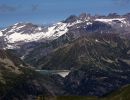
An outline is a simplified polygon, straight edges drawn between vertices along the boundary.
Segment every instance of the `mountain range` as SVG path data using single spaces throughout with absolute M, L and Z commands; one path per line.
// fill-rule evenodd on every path
M 4 100 L 8 100 L 12 99 L 21 100 L 27 99 L 28 100 L 32 100 L 37 97 L 42 96 L 45 100 L 46 96 L 55 96 L 55 100 L 65 100 L 64 96 L 72 96 L 71 100 L 77 96 L 81 98 L 89 100 L 89 97 L 93 100 L 99 99 L 104 100 L 116 100 L 122 98 L 122 100 L 129 100 L 129 95 L 127 91 L 129 91 L 130 77 L 130 17 L 130 13 L 123 15 L 119 15 L 115 13 L 112 13 L 106 16 L 98 15 L 93 16 L 89 14 L 82 13 L 78 16 L 72 15 L 66 19 L 57 23 L 52 25 L 46 26 L 35 25 L 31 23 L 17 23 L 4 29 L 0 30 L 0 70 L 0 99 Z M 36 71 L 39 70 L 68 70 L 69 72 L 68 76 L 63 77 L 58 74 L 42 74 Z M 128 86 L 126 87 L 120 90 L 120 88 L 125 86 Z M 127 95 L 127 98 L 123 95 Z M 88 96 L 84 98 L 83 96 Z

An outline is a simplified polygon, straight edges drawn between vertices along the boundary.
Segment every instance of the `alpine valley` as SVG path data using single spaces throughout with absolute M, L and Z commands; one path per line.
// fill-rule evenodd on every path
M 106 16 L 98 15 L 93 16 L 89 14 L 83 13 L 78 16 L 72 15 L 66 19 L 52 25 L 44 25 L 46 26 L 35 25 L 31 23 L 17 23 L 13 25 L 6 28 L 0 30 L 0 100 L 130 100 L 130 35 L 130 13 L 122 15 L 118 15 L 117 13 L 111 13 Z

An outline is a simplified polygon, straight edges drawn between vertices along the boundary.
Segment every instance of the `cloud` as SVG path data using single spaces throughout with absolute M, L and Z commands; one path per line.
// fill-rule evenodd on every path
M 12 12 L 16 11 L 17 8 L 14 6 L 9 5 L 5 4 L 1 4 L 0 7 L 0 13 L 8 12 Z
M 39 5 L 36 4 L 31 6 L 31 10 L 34 12 L 38 10 L 39 10 Z

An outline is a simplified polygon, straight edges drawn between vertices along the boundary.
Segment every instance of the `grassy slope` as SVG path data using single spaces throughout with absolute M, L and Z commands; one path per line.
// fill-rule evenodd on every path
M 130 85 L 126 85 L 128 86 L 123 87 L 120 89 L 116 91 L 105 97 L 101 98 L 93 97 L 79 96 L 61 96 L 57 97 L 57 99 L 55 100 L 130 100 Z
M 97 98 L 99 97 L 95 97 L 81 96 L 63 96 L 51 97 L 47 97 L 41 96 L 37 97 L 37 99 L 35 100 L 130 100 L 130 85 L 127 85 L 123 87 L 118 90 L 111 93 L 103 97 Z
M 130 85 L 126 85 L 128 86 L 123 87 L 117 91 L 114 92 L 108 96 L 107 95 L 107 99 L 102 99 L 105 100 L 130 100 Z

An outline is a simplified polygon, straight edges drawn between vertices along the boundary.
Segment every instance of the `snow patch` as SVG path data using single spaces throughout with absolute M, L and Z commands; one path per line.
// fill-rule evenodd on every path
M 7 30 L 7 28 L 1 30 L 2 32 Z
M 95 42 L 101 42 L 99 40 L 95 39 Z
M 16 23 L 14 25 L 16 26 L 20 23 Z
M 117 20 L 125 24 L 126 24 L 126 23 L 125 19 L 127 18 L 116 18 L 108 19 L 102 18 L 100 19 L 95 19 L 95 21 L 98 21 L 107 23 L 111 24 L 112 22 Z
M 18 30 L 26 26 L 27 25 L 23 25 L 18 27 L 15 29 Z
M 38 27 L 38 30 L 41 31 L 43 29 L 40 27 Z
M 3 34 L 0 30 L 0 37 L 4 35 Z

